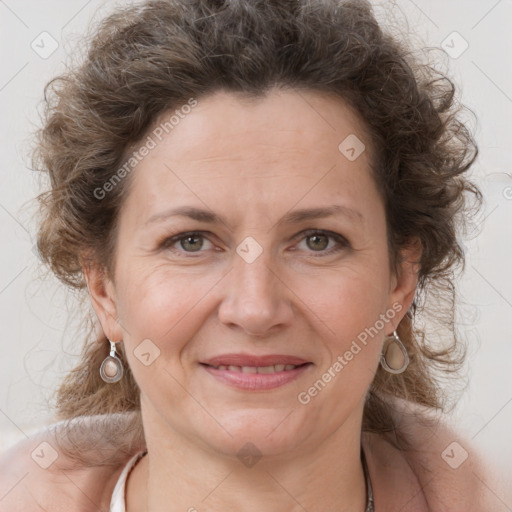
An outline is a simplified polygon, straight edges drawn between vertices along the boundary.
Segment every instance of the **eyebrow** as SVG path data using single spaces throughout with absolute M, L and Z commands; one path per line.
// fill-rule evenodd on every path
M 362 222 L 363 216 L 359 211 L 340 205 L 329 205 L 331 206 L 294 210 L 289 212 L 282 217 L 276 224 L 297 224 L 309 220 L 331 217 L 331 216 L 340 215 L 347 217 L 351 220 Z M 209 210 L 187 206 L 183 206 L 152 215 L 145 224 L 161 222 L 176 216 L 187 217 L 200 222 L 211 223 L 209 224 L 221 223 L 230 226 L 225 218 Z

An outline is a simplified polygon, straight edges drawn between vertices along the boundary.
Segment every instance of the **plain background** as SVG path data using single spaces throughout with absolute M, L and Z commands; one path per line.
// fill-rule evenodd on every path
M 473 172 L 485 195 L 485 206 L 479 219 L 477 236 L 464 242 L 467 250 L 467 269 L 459 284 L 463 306 L 460 311 L 458 330 L 469 343 L 467 370 L 468 383 L 451 418 L 474 445 L 510 475 L 512 471 L 512 268 L 511 222 L 512 218 L 512 70 L 510 65 L 512 0 L 435 0 L 401 0 L 397 2 L 375 2 L 378 16 L 391 14 L 397 19 L 407 18 L 412 39 L 431 47 L 445 47 L 449 54 L 444 62 L 459 88 L 460 101 L 470 107 L 477 119 L 467 119 L 475 131 L 481 154 Z M 63 0 L 31 1 L 0 0 L 0 106 L 1 146 L 0 231 L 2 242 L 0 277 L 1 352 L 0 390 L 1 450 L 53 420 L 47 404 L 60 378 L 72 367 L 82 342 L 77 323 L 75 300 L 52 278 L 40 279 L 41 270 L 34 246 L 35 225 L 31 217 L 30 201 L 38 192 L 37 173 L 30 170 L 30 137 L 37 125 L 44 84 L 64 68 L 92 17 L 99 19 L 115 6 L 115 2 Z M 47 32 L 59 47 L 49 56 L 39 54 L 33 49 L 45 37 L 44 51 L 51 51 L 52 40 L 42 32 Z

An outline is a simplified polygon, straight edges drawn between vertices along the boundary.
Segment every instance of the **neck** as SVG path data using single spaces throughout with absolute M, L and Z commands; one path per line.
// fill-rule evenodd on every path
M 226 510 L 262 511 L 323 512 L 327 510 L 361 512 L 366 510 L 366 485 L 360 455 L 360 425 L 352 425 L 350 419 L 319 444 L 306 448 L 302 445 L 291 453 L 263 457 L 255 463 L 251 461 L 246 465 L 239 460 L 235 453 L 231 456 L 206 450 L 191 440 L 181 437 L 174 432 L 157 432 L 152 421 L 149 430 L 145 426 L 148 453 L 134 469 L 127 483 L 127 512 L 154 512 L 162 510 L 195 512 L 200 511 L 218 512 Z

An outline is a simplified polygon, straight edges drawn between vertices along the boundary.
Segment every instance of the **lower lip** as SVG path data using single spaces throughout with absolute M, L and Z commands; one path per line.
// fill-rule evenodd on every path
M 294 369 L 268 374 L 249 373 L 227 370 L 221 370 L 214 367 L 203 364 L 200 365 L 210 374 L 220 381 L 231 386 L 239 389 L 256 391 L 274 389 L 290 382 L 296 379 L 311 367 L 313 363 L 308 363 Z

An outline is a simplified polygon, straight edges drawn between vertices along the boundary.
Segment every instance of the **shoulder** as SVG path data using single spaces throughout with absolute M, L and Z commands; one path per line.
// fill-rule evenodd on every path
M 417 507 L 409 510 L 444 512 L 479 512 L 508 510 L 506 504 L 510 498 L 505 495 L 505 484 L 492 469 L 469 439 L 455 430 L 445 415 L 420 406 L 403 401 L 397 401 L 394 405 L 394 414 L 397 430 L 405 444 L 400 450 L 395 444 L 383 440 L 375 441 L 379 454 L 395 461 L 401 475 L 406 477 L 412 482 L 410 486 L 411 500 L 418 502 Z
M 0 512 L 37 511 L 56 512 L 73 510 L 88 511 L 108 510 L 112 492 L 116 482 L 124 466 L 133 455 L 143 447 L 140 438 L 128 429 L 133 423 L 133 417 L 128 415 L 103 417 L 93 416 L 80 418 L 71 422 L 60 422 L 44 428 L 28 438 L 14 445 L 0 456 Z M 118 431 L 124 426 L 129 435 L 121 436 L 123 443 L 114 442 L 112 436 L 114 430 Z

